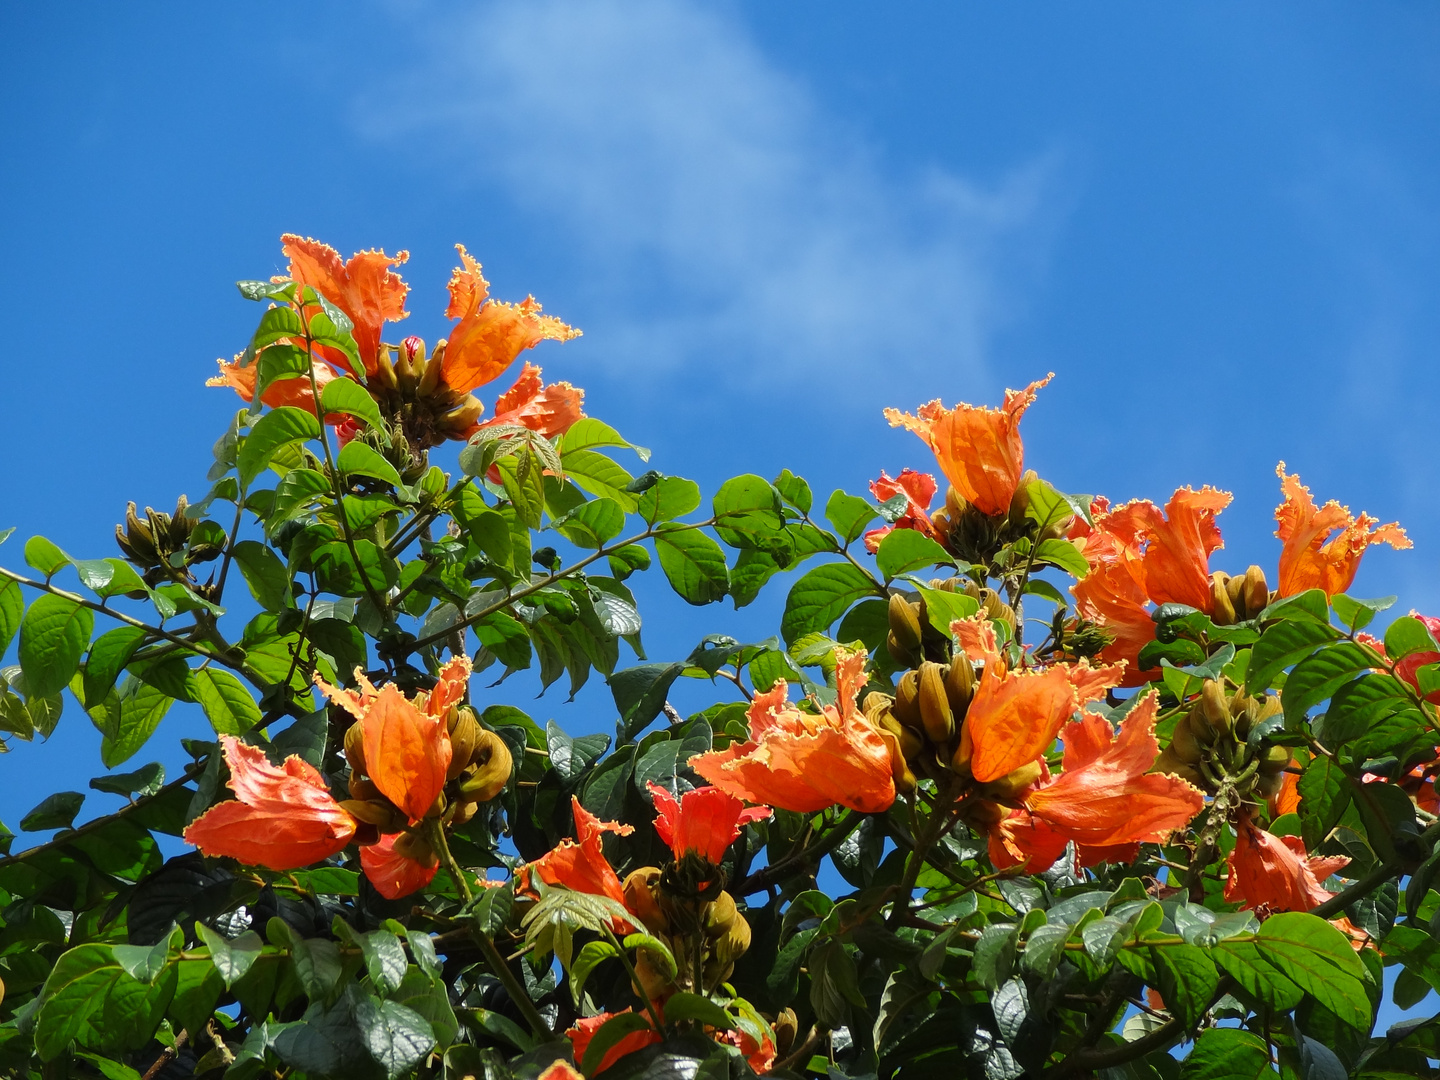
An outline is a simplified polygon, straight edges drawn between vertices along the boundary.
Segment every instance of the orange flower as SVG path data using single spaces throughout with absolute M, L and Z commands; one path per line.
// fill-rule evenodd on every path
M 692 757 L 690 767 L 711 784 L 737 798 L 800 812 L 813 812 L 837 804 L 868 813 L 884 812 L 895 800 L 890 752 L 884 739 L 856 708 L 856 699 L 864 683 L 865 652 L 837 650 L 837 704 L 823 706 L 819 715 L 803 712 L 788 703 L 786 682 L 780 679 L 768 692 L 757 694 L 748 711 L 751 740 Z
M 657 813 L 654 828 L 678 860 L 691 850 L 717 866 L 723 860 L 726 850 L 739 837 L 743 824 L 771 817 L 770 807 L 745 808 L 741 800 L 717 788 L 708 786 L 685 792 L 678 801 L 668 790 L 651 781 L 648 785 Z
M 409 700 L 391 683 L 377 690 L 357 667 L 355 674 L 360 693 L 331 686 L 317 676 L 315 682 L 328 697 L 362 722 L 363 752 L 368 776 L 378 790 L 408 816 L 412 824 L 424 818 L 445 784 L 452 753 L 447 727 L 447 711 L 463 697 L 471 669 L 469 659 L 462 656 L 448 661 L 441 670 L 438 683 L 431 692 Z
M 335 249 L 318 241 L 286 233 L 282 238 L 283 251 L 290 259 L 289 276 L 294 282 L 312 287 L 347 315 L 353 323 L 353 335 L 365 373 L 369 375 L 376 371 L 381 332 L 385 321 L 397 321 L 408 316 L 404 308 L 408 285 L 389 269 L 408 261 L 408 252 L 402 251 L 392 258 L 381 251 L 358 252 L 344 263 Z M 347 371 L 351 370 L 350 360 L 337 350 L 323 349 L 322 353 L 326 359 Z
M 627 1034 L 607 1050 L 599 1063 L 590 1075 L 597 1075 L 610 1067 L 622 1057 L 656 1043 L 663 1041 L 661 1034 L 652 1028 L 647 1027 Z M 631 1012 L 630 1008 L 617 1012 L 605 1012 L 592 1017 L 578 1019 L 575 1025 L 564 1033 L 571 1040 L 573 1056 L 577 1063 L 582 1062 L 591 1040 L 602 1025 L 615 1016 Z
M 338 853 L 350 842 L 356 831 L 356 822 L 338 805 L 318 771 L 298 756 L 289 756 L 281 767 L 272 766 L 261 749 L 242 743 L 232 736 L 219 737 L 231 775 L 228 784 L 238 799 L 219 803 L 189 824 L 182 837 L 208 856 L 228 856 L 245 863 L 282 871 L 306 866 Z
M 632 825 L 602 821 L 585 809 L 577 797 L 572 796 L 572 811 L 576 828 L 576 841 L 565 840 L 544 855 L 523 867 L 519 876 L 519 890 L 530 893 L 532 875 L 549 885 L 559 885 L 578 892 L 609 897 L 624 906 L 625 896 L 620 879 L 604 854 L 602 839 L 604 834 L 630 835 L 635 830 Z
M 463 266 L 454 271 L 449 285 L 450 299 L 446 315 L 460 320 L 449 337 L 442 362 L 441 377 L 446 386 L 459 393 L 468 392 L 495 379 L 524 351 L 547 339 L 565 341 L 580 336 L 581 332 L 553 317 L 540 314 L 542 306 L 530 296 L 517 305 L 488 299 L 488 284 L 481 272 L 481 266 L 466 251 L 463 245 L 457 245 Z
M 1151 502 L 1137 499 L 1112 511 L 1097 499 L 1093 527 L 1076 524 L 1071 533 L 1082 541 L 1082 551 L 1090 565 L 1090 574 L 1071 588 L 1080 615 L 1113 631 L 1116 639 L 1098 655 L 1109 663 L 1124 661 L 1128 666 L 1122 686 L 1138 686 L 1147 681 L 1138 666 L 1139 651 L 1154 638 L 1155 626 L 1145 604 L 1181 603 L 1214 614 L 1207 561 L 1212 553 L 1224 545 L 1214 517 L 1231 502 L 1231 494 L 1208 487 L 1195 491 L 1187 487 L 1176 490 L 1162 511 Z
M 999 409 L 960 404 L 953 409 L 945 409 L 938 398 L 920 407 L 916 417 L 888 407 L 883 413 L 892 426 L 904 426 L 922 438 L 934 452 L 943 474 L 965 499 L 987 515 L 1007 514 L 1023 473 L 1023 446 L 1019 433 L 1020 417 L 1035 400 L 1036 392 L 1054 377 L 1052 372 L 1045 378 L 1032 383 L 1023 391 L 1006 390 L 1004 403 Z
M 907 505 L 902 515 L 892 524 L 868 532 L 863 536 L 866 549 L 872 553 L 876 552 L 885 536 L 895 529 L 912 529 L 933 538 L 935 531 L 928 511 L 938 487 L 933 475 L 904 468 L 898 478 L 891 478 L 882 470 L 880 477 L 869 485 L 873 496 L 882 503 L 904 493 Z
M 1076 842 L 1081 866 L 1112 860 L 1132 860 L 1140 842 L 1162 842 L 1173 832 L 1184 827 L 1204 808 L 1204 794 L 1185 781 L 1171 775 L 1149 774 L 1159 750 L 1154 731 L 1159 696 L 1151 691 L 1129 712 L 1116 737 L 1108 720 L 1094 713 L 1085 713 L 1064 727 L 1063 772 L 1054 779 L 1044 776 L 1023 799 L 1023 808 L 1016 810 L 990 834 L 991 858 L 998 870 L 1023 863 L 1037 873 L 1052 864 L 1070 840 Z
M 317 411 L 309 377 L 294 375 L 270 383 L 262 396 L 263 403 L 269 407 L 294 406 L 313 413 Z M 259 366 L 255 361 L 242 366 L 240 353 L 232 362 L 217 360 L 220 374 L 206 381 L 206 386 L 231 387 L 245 402 L 253 402 Z M 317 387 L 323 391 L 325 385 L 338 376 L 327 364 L 312 360 L 312 369 Z M 342 417 L 332 413 L 334 420 L 330 422 L 339 423 Z
M 1272 819 L 1291 813 L 1297 813 L 1299 805 L 1298 777 L 1296 773 L 1286 772 L 1283 777 L 1280 790 L 1269 801 L 1269 808 Z
M 382 834 L 379 841 L 360 847 L 360 859 L 363 871 L 379 893 L 387 899 L 395 900 L 424 888 L 433 880 L 439 864 L 428 866 L 394 851 L 394 844 L 400 834 Z
M 562 1060 L 556 1060 L 539 1075 L 538 1080 L 585 1080 L 582 1074 L 577 1071 L 570 1063 Z
M 1238 823 L 1236 845 L 1231 854 L 1224 898 L 1228 902 L 1242 902 L 1246 908 L 1264 908 L 1270 911 L 1309 911 L 1335 895 L 1323 888 L 1322 881 L 1347 866 L 1351 860 L 1344 856 L 1308 857 L 1303 840 L 1293 836 L 1280 837 L 1257 827 L 1247 815 Z
M 1085 660 L 1075 664 L 1057 664 L 1040 671 L 1009 672 L 997 646 L 992 622 L 983 614 L 952 623 L 952 630 L 972 660 L 984 662 L 962 729 L 960 756 L 965 759 L 967 747 L 970 772 L 982 784 L 1005 776 L 1039 758 L 1053 743 L 1062 724 L 1086 704 L 1100 698 L 1119 681 L 1121 670 L 1117 667 L 1092 668 Z
M 519 424 L 548 437 L 561 435 L 583 416 L 583 391 L 567 382 L 553 383 L 547 386 L 541 382 L 541 368 L 526 362 L 514 385 L 496 400 L 494 408 L 495 414 L 490 420 L 477 424 L 475 430 L 496 424 Z
M 1330 596 L 1345 592 L 1353 582 L 1362 555 L 1371 544 L 1384 543 L 1399 551 L 1413 546 L 1398 522 L 1383 524 L 1363 513 L 1353 518 L 1347 508 L 1332 500 L 1317 510 L 1309 489 L 1301 484 L 1298 474 L 1286 475 L 1283 460 L 1277 467 L 1284 499 L 1275 512 L 1277 523 L 1276 535 L 1283 543 L 1280 557 L 1278 590 L 1281 596 L 1289 596 L 1318 587 Z

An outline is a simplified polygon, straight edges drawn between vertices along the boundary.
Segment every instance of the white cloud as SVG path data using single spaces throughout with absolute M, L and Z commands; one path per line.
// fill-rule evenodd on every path
M 1030 273 L 1044 245 L 1042 199 L 1053 160 L 1044 156 L 988 187 L 935 167 L 896 179 L 881 168 L 878 155 L 757 48 L 743 24 L 723 10 L 681 0 L 550 2 L 494 6 L 448 21 L 420 65 L 360 111 L 365 132 L 385 143 L 430 130 L 450 148 L 445 166 L 501 191 L 523 213 L 553 229 L 570 245 L 590 347 L 615 369 L 663 371 L 720 359 L 739 387 L 773 377 L 886 370 L 901 378 L 942 367 L 950 389 L 984 378 L 987 342 L 1015 306 L 1012 283 Z

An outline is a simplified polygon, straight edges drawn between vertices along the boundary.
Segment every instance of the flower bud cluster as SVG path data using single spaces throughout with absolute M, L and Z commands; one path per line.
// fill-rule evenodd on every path
M 452 754 L 445 789 L 437 796 L 423 822 L 411 827 L 405 813 L 379 791 L 368 777 L 363 744 L 364 722 L 357 720 L 347 730 L 344 743 L 346 759 L 352 768 L 348 786 L 351 798 L 339 804 L 365 828 L 378 834 L 400 833 L 395 842 L 395 851 L 426 866 L 435 866 L 438 858 L 424 832 L 425 823 L 437 821 L 442 825 L 463 825 L 476 815 L 480 805 L 496 797 L 506 786 L 514 764 L 508 747 L 499 735 L 482 727 L 470 706 L 452 706 L 446 718 Z
M 1242 798 L 1268 799 L 1279 793 L 1291 755 L 1289 748 L 1275 745 L 1251 746 L 1247 739 L 1256 725 L 1284 711 L 1280 697 L 1275 695 L 1249 696 L 1227 693 L 1220 680 L 1207 680 L 1188 711 L 1178 719 L 1169 743 L 1156 759 L 1152 772 L 1172 774 L 1183 778 L 1209 794 L 1214 794 L 1227 777 Z
M 125 523 L 115 527 L 116 540 L 125 558 L 143 571 L 144 580 L 151 585 L 170 578 L 172 572 L 187 564 L 212 560 L 221 553 L 221 547 L 213 544 L 199 544 L 191 551 L 188 546 L 197 521 L 187 516 L 187 500 L 183 494 L 178 500 L 173 515 L 157 511 L 147 506 L 142 520 L 133 501 L 128 503 Z
M 1232 576 L 1220 571 L 1212 572 L 1210 579 L 1211 596 L 1213 612 L 1211 618 L 1216 625 L 1227 625 L 1255 618 L 1273 600 L 1264 572 L 1258 565 L 1251 565 L 1244 575 Z
M 679 877 L 687 877 L 682 861 L 663 870 L 652 866 L 638 868 L 628 875 L 623 884 L 626 907 L 642 921 L 647 932 L 667 945 L 680 966 L 674 979 L 641 947 L 635 965 L 642 992 L 652 1001 L 661 1001 L 677 989 L 686 988 L 703 994 L 730 978 L 736 961 L 749 949 L 753 933 L 731 894 L 718 887 L 722 879 L 711 865 L 710 881 L 715 887 L 694 895 L 690 890 L 677 888 L 676 866 L 680 867 Z M 698 942 L 701 986 L 694 986 L 694 969 L 688 962 Z
M 368 388 L 382 409 L 394 419 L 396 430 L 402 432 L 415 451 L 423 451 L 452 439 L 465 439 L 472 433 L 483 411 L 483 404 L 472 394 L 451 389 L 444 381 L 443 370 L 446 341 L 440 341 L 427 359 L 426 343 L 420 337 L 408 336 L 397 346 L 382 344 L 379 349 L 376 372 L 371 376 Z
M 1041 529 L 1026 515 L 1031 502 L 1028 486 L 1039 477 L 1034 470 L 1027 470 L 1021 478 L 1006 513 L 988 514 L 968 502 L 953 485 L 948 487 L 944 506 L 931 516 L 931 524 L 940 542 L 956 556 L 971 562 L 986 562 L 1004 546 L 1026 536 L 1037 544 L 1042 540 L 1063 537 L 1070 521 L 1069 515 Z

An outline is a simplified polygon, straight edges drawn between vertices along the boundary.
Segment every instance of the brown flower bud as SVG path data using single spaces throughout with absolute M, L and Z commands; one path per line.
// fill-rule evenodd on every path
M 450 729 L 450 738 L 452 750 L 451 762 L 447 774 L 447 779 L 454 780 L 471 764 L 473 752 L 481 738 L 483 731 L 472 710 L 467 707 L 456 709 L 456 721 Z
M 974 667 L 968 657 L 962 652 L 957 651 L 946 673 L 945 682 L 946 694 L 957 717 L 964 714 L 973 695 L 976 683 Z
M 656 893 L 661 877 L 660 869 L 651 865 L 632 870 L 627 876 L 622 886 L 626 907 L 641 920 L 647 930 L 653 934 L 667 933 L 669 929 L 668 921 L 657 900 Z
M 1210 584 L 1212 621 L 1217 625 L 1228 625 L 1237 621 L 1237 614 L 1228 590 L 1229 576 L 1217 570 L 1211 575 Z
M 429 841 L 418 834 L 413 832 L 400 832 L 394 843 L 393 848 L 396 853 L 419 863 L 427 867 L 437 865 L 438 859 Z
M 460 792 L 465 798 L 483 802 L 493 799 L 504 789 L 510 778 L 513 767 L 513 760 L 507 745 L 499 735 L 491 731 L 481 729 L 471 754 L 470 762 L 475 768 L 475 773 L 461 783 Z
M 922 728 L 919 701 L 919 671 L 912 670 L 904 673 L 899 680 L 892 709 L 893 715 L 904 725 L 918 730 Z
M 1258 565 L 1250 565 L 1244 577 L 1244 605 L 1247 618 L 1256 618 L 1269 602 L 1269 591 L 1264 572 Z
M 1005 776 L 983 785 L 982 791 L 987 795 L 1000 801 L 1014 799 L 1038 780 L 1042 773 L 1041 762 L 1036 760 L 1020 767 Z

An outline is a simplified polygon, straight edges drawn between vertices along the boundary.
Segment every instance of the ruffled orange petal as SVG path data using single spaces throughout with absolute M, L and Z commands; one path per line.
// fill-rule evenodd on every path
M 541 382 L 541 368 L 526 362 L 514 385 L 496 400 L 494 410 L 495 414 L 490 420 L 477 425 L 477 429 L 498 424 L 520 424 L 549 438 L 563 433 L 582 417 L 584 391 L 566 382 L 554 383 L 547 386 Z
M 665 788 L 652 782 L 648 785 L 657 813 L 654 827 L 663 841 L 678 860 L 688 852 L 695 852 L 717 865 L 722 861 L 728 848 L 739 836 L 744 824 L 770 817 L 772 811 L 767 807 L 745 808 L 741 800 L 715 787 L 705 787 L 686 792 L 678 800 Z
M 386 899 L 394 900 L 418 891 L 429 885 L 438 870 L 438 864 L 427 866 L 394 851 L 394 842 L 399 834 L 384 834 L 378 842 L 360 847 L 360 859 L 363 871 L 377 891 Z
M 1167 503 L 1163 518 L 1157 512 L 1149 516 L 1144 533 L 1146 547 L 1143 559 L 1146 594 L 1155 603 L 1182 603 L 1211 614 L 1212 602 L 1207 559 L 1224 544 L 1214 517 L 1232 501 L 1232 494 L 1206 486 L 1197 492 L 1187 487 L 1178 489 Z M 1140 504 L 1154 510 L 1150 503 Z
M 352 840 L 357 823 L 336 803 L 319 773 L 300 758 L 291 756 L 280 769 L 272 766 L 261 749 L 247 745 L 228 735 L 219 738 L 232 775 L 228 783 L 238 800 L 222 802 L 197 818 L 184 832 L 184 839 L 206 855 L 231 857 L 245 863 L 275 870 L 289 870 L 309 865 L 338 853 Z
M 271 407 L 292 406 L 316 412 L 314 395 L 309 378 L 305 376 L 293 376 L 270 383 L 262 397 L 263 404 Z M 217 360 L 219 374 L 206 381 L 206 386 L 230 387 L 246 402 L 253 402 L 258 370 L 256 362 L 242 367 L 239 353 L 232 362 Z M 321 390 L 338 375 L 326 364 L 314 360 L 312 367 L 316 384 Z
M 403 251 L 392 257 L 381 251 L 362 251 L 344 263 L 335 249 L 318 241 L 286 233 L 282 238 L 282 250 L 290 258 L 289 277 L 298 283 L 312 287 L 347 315 L 353 323 L 353 334 L 362 363 L 367 374 L 375 372 L 383 324 L 387 321 L 397 321 L 409 315 L 404 308 L 408 285 L 390 269 L 408 261 L 408 252 Z M 348 370 L 349 364 L 342 354 L 326 355 Z
M 1298 474 L 1286 475 L 1283 460 L 1277 467 L 1284 501 L 1276 508 L 1277 536 L 1283 544 L 1279 562 L 1278 590 L 1281 596 L 1289 596 L 1314 588 L 1320 588 L 1329 596 L 1345 592 L 1352 584 L 1364 551 L 1373 544 L 1384 543 L 1399 551 L 1414 546 L 1397 522 L 1383 524 L 1363 513 L 1354 518 L 1346 508 L 1333 499 L 1317 510 L 1308 488 L 1301 484 Z
M 1280 790 L 1269 802 L 1272 818 L 1277 818 L 1286 814 L 1297 813 L 1299 808 L 1298 774 L 1286 772 L 1284 776 Z
M 663 1041 L 660 1033 L 652 1029 L 641 1029 L 626 1035 L 609 1048 L 591 1074 L 597 1075 L 612 1066 L 622 1057 L 656 1043 Z M 603 1024 L 620 1013 L 606 1012 L 592 1017 L 578 1019 L 575 1025 L 565 1032 L 572 1044 L 572 1054 L 577 1062 L 583 1061 L 591 1039 Z M 629 1013 L 632 1009 L 626 1008 L 621 1013 Z
M 1006 390 L 1004 403 L 999 409 L 961 404 L 946 410 L 937 399 L 920 408 L 916 417 L 888 408 L 884 414 L 892 426 L 903 426 L 919 435 L 931 447 L 945 476 L 962 496 L 986 515 L 1006 514 L 1023 473 L 1023 446 L 1019 432 L 1019 421 L 1036 396 L 1036 392 L 1054 377 L 1052 373 L 1019 391 Z
M 572 812 L 576 827 L 576 841 L 565 840 L 541 857 L 526 865 L 519 876 L 521 892 L 529 892 L 532 875 L 549 885 L 559 885 L 578 892 L 609 897 L 623 905 L 625 901 L 623 886 L 603 851 L 602 838 L 605 833 L 628 835 L 634 832 L 632 825 L 603 821 L 584 809 L 577 797 L 572 796 Z
M 938 487 L 933 475 L 905 468 L 897 478 L 891 478 L 883 471 L 878 479 L 869 483 L 872 494 L 881 504 L 901 494 L 906 496 L 906 509 L 892 524 L 864 533 L 865 548 L 872 553 L 877 552 L 882 539 L 895 529 L 911 529 L 933 538 L 935 531 L 928 511 Z
M 368 775 L 378 789 L 409 817 L 412 823 L 424 818 L 444 785 L 453 753 L 445 721 L 422 712 L 392 684 L 379 690 L 365 712 L 363 723 L 363 747 Z
M 1248 908 L 1264 907 L 1274 911 L 1308 911 L 1334 896 L 1320 883 L 1349 864 L 1349 859 L 1342 856 L 1323 858 L 1308 857 L 1303 841 L 1294 836 L 1280 837 L 1259 828 L 1246 817 L 1238 825 L 1236 845 L 1231 854 L 1224 897 L 1227 902 L 1242 902 Z
M 1105 691 L 1119 682 L 1122 673 L 1119 667 L 1093 668 L 1084 660 L 1074 665 L 1058 664 L 1039 672 L 996 673 L 993 665 L 987 663 L 964 721 L 974 747 L 971 768 L 975 780 L 982 783 L 995 780 L 1036 759 L 1052 744 L 1062 724 L 1087 703 L 1104 695 Z
M 1148 774 L 1160 749 L 1153 732 L 1158 709 L 1158 695 L 1150 692 L 1122 723 L 1118 738 L 1112 738 L 1108 720 L 1090 713 L 1066 726 L 1064 772 L 1051 783 L 1037 788 L 1025 798 L 1025 807 L 1067 838 L 1091 847 L 1109 847 L 1144 842 L 1159 842 L 1187 824 L 1204 807 L 1203 793 L 1181 779 L 1163 774 Z
M 855 700 L 863 683 L 864 652 L 848 653 L 837 653 L 837 705 L 824 707 L 820 716 L 804 713 L 786 702 L 787 684 L 780 679 L 770 691 L 757 695 L 748 712 L 752 740 L 692 757 L 689 766 L 712 785 L 738 798 L 800 812 L 811 812 L 838 804 L 867 813 L 884 811 L 894 802 L 895 794 L 889 749 L 880 734 L 857 710 Z
M 517 305 L 488 299 L 488 284 L 480 273 L 480 266 L 460 245 L 456 245 L 465 266 L 452 274 L 447 316 L 461 318 L 448 339 L 442 360 L 441 375 L 446 386 L 459 393 L 466 393 L 497 378 L 525 350 L 546 339 L 568 341 L 582 333 L 553 317 L 541 315 L 541 305 L 530 296 Z
M 992 865 L 999 871 L 1022 865 L 1031 872 L 1038 873 L 1050 868 L 1063 853 L 1069 841 L 1045 821 L 1023 809 L 1016 809 L 989 831 L 988 850 Z
M 468 681 L 472 671 L 472 665 L 468 656 L 462 655 L 448 660 L 440 669 L 436 686 L 431 690 L 425 706 L 425 713 L 438 720 L 444 720 L 451 706 L 463 700 L 468 687 Z

